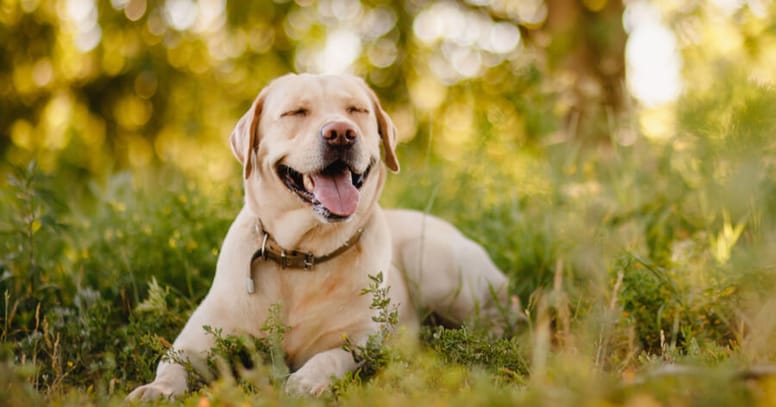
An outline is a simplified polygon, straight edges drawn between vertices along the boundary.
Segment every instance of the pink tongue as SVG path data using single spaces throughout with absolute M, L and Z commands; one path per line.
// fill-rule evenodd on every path
M 359 200 L 359 192 L 352 183 L 350 171 L 345 170 L 337 174 L 331 175 L 316 174 L 312 175 L 315 187 L 313 193 L 316 199 L 327 209 L 334 215 L 343 216 L 350 216 L 356 211 Z

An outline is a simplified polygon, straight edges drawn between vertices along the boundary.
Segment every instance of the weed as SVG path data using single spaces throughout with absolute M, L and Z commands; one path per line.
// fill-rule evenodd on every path
M 372 298 L 370 308 L 373 312 L 372 320 L 379 325 L 379 331 L 369 335 L 364 344 L 353 343 L 349 337 L 345 338 L 343 349 L 351 353 L 359 367 L 354 374 L 346 378 L 344 382 L 351 381 L 357 376 L 359 381 L 371 377 L 390 362 L 392 354 L 388 344 L 391 334 L 398 323 L 398 306 L 391 303 L 389 292 L 390 288 L 383 283 L 383 275 L 380 271 L 377 275 L 369 275 L 371 281 L 368 287 L 362 289 L 361 295 L 371 295 Z
M 528 364 L 523 353 L 521 341 L 517 338 L 495 338 L 487 332 L 476 331 L 466 326 L 456 329 L 451 329 L 440 326 L 435 327 L 424 327 L 421 336 L 424 342 L 447 362 L 470 366 L 476 366 L 488 368 L 495 373 L 514 378 L 528 374 Z

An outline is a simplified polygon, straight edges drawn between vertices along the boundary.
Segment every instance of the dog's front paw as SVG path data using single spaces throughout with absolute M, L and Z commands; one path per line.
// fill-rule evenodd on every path
M 303 368 L 288 377 L 285 387 L 285 391 L 290 394 L 300 396 L 306 395 L 319 396 L 325 391 L 327 390 L 331 382 L 330 377 L 312 372 L 307 371 Z
M 177 389 L 173 386 L 166 383 L 157 382 L 153 382 L 137 388 L 127 395 L 126 400 L 140 400 L 147 401 L 165 398 L 166 399 L 172 399 L 181 394 L 186 390 L 184 389 Z

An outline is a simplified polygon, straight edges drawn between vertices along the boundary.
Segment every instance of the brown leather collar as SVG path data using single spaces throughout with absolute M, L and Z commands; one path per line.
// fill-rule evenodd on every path
M 365 229 L 359 228 L 353 236 L 341 246 L 332 252 L 322 256 L 316 256 L 310 252 L 303 252 L 295 250 L 284 250 L 264 229 L 260 219 L 255 226 L 259 236 L 260 248 L 253 254 L 248 268 L 247 289 L 248 293 L 252 294 L 255 290 L 252 274 L 252 266 L 253 262 L 260 258 L 266 260 L 271 260 L 279 264 L 281 268 L 302 269 L 309 271 L 313 270 L 314 266 L 332 259 L 345 252 L 355 245 L 359 240 Z
M 343 253 L 355 245 L 359 240 L 363 232 L 363 228 L 359 228 L 353 236 L 341 246 L 332 252 L 322 256 L 316 256 L 310 252 L 303 252 L 295 250 L 286 250 L 279 245 L 263 227 L 260 221 L 256 224 L 259 232 L 261 246 L 253 255 L 251 259 L 251 266 L 256 259 L 261 258 L 265 260 L 271 260 L 279 264 L 282 269 L 290 268 L 295 269 L 303 269 L 309 271 L 313 270 L 314 266 L 332 259 Z

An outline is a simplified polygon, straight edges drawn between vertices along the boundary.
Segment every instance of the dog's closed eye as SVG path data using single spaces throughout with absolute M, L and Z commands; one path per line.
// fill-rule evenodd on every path
M 310 113 L 309 109 L 302 107 L 298 108 L 296 108 L 285 112 L 281 114 L 281 117 L 294 116 L 301 117 L 305 117 Z
M 369 113 L 369 110 L 365 108 L 356 106 L 349 106 L 346 110 L 349 114 L 360 113 Z

